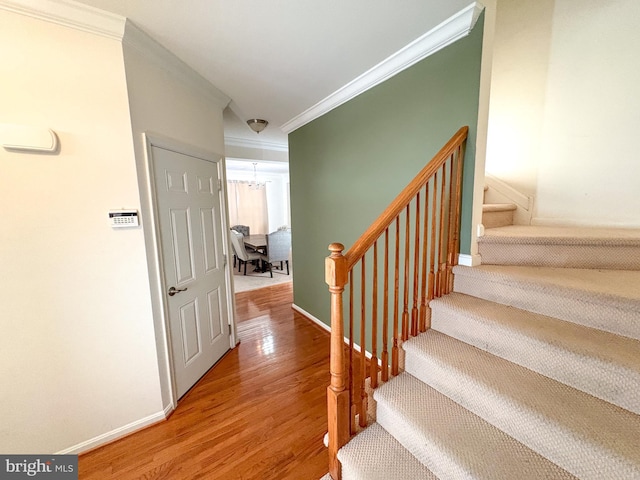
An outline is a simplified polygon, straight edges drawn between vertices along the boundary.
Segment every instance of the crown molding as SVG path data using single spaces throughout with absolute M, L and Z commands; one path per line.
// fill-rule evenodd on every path
M 244 138 L 236 137 L 231 137 L 225 136 L 224 139 L 225 145 L 232 146 L 249 148 L 270 150 L 277 151 L 288 152 L 288 146 L 287 144 L 272 142 L 268 142 L 257 140 L 252 140 Z
M 154 39 L 127 18 L 124 34 L 122 41 L 123 45 L 131 47 L 142 53 L 145 57 L 173 75 L 176 78 L 188 86 L 201 93 L 214 102 L 223 110 L 229 103 L 231 99 L 178 57 Z
M 121 41 L 125 28 L 125 21 L 124 17 L 68 0 L 0 0 L 0 9 L 82 31 Z
M 223 110 L 229 103 L 230 98 L 197 73 L 193 69 L 135 25 L 124 17 L 69 0 L 0 0 L 0 9 L 101 36 L 119 41 L 138 50 L 148 59 L 155 62 L 191 88 L 195 89 L 213 101 Z
M 281 126 L 282 130 L 288 134 L 381 83 L 394 76 L 418 62 L 467 35 L 472 30 L 484 7 L 480 2 L 474 2 L 387 58 L 327 97 Z

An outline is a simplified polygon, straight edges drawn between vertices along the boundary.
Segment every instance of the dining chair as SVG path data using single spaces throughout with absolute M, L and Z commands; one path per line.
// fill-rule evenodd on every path
M 233 268 L 235 269 L 237 261 L 237 256 L 235 248 L 232 241 L 232 243 L 231 244 L 233 256 Z
M 246 225 L 235 225 L 231 227 L 231 230 L 234 230 L 241 233 L 245 236 L 249 236 L 250 234 L 250 227 Z
M 239 273 L 243 264 L 244 264 L 244 275 L 246 275 L 246 268 L 247 263 L 256 260 L 261 260 L 261 254 L 254 252 L 249 252 L 245 249 L 244 242 L 244 237 L 241 233 L 231 229 L 231 242 L 239 263 L 238 266 Z
M 271 278 L 273 275 L 273 263 L 280 262 L 280 270 L 283 270 L 283 263 L 286 263 L 287 271 L 287 275 L 290 275 L 289 264 L 289 259 L 291 248 L 291 234 L 290 230 L 279 230 L 266 235 L 266 254 L 262 254 L 261 258 L 268 266 Z

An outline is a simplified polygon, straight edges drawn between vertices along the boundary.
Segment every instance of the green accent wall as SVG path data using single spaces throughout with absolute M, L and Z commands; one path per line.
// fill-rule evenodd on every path
M 329 253 L 327 248 L 330 243 L 341 242 L 348 249 L 354 242 L 459 128 L 466 125 L 470 128 L 464 166 L 461 245 L 461 253 L 470 252 L 474 161 L 482 47 L 483 15 L 469 35 L 290 134 L 289 141 L 294 278 L 294 303 L 329 325 L 329 293 L 324 278 L 324 259 Z

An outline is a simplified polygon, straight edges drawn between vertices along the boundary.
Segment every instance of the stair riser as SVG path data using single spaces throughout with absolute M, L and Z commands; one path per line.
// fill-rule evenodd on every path
M 546 343 L 508 328 L 474 313 L 452 308 L 444 302 L 431 302 L 433 329 L 524 367 L 571 386 L 577 389 L 636 413 L 640 415 L 640 373 L 599 359 L 571 352 L 555 344 Z
M 496 393 L 489 388 L 477 383 L 464 374 L 428 357 L 419 356 L 407 351 L 406 362 L 407 372 L 439 391 L 459 404 L 571 473 L 585 480 L 602 480 L 603 472 L 607 472 L 607 478 L 633 478 L 634 466 L 627 463 L 621 458 L 612 456 L 610 452 L 586 441 L 570 431 L 566 431 L 559 425 L 535 414 L 535 412 Z M 588 458 L 600 458 L 601 462 L 584 461 Z
M 571 292 L 559 291 L 513 280 L 507 284 L 489 276 L 482 278 L 468 276 L 457 272 L 454 278 L 454 291 L 540 314 L 568 321 L 635 339 L 640 339 L 640 325 L 638 313 L 633 310 L 604 303 L 589 302 L 583 298 L 572 297 Z
M 612 247 L 589 245 L 540 245 L 536 244 L 528 245 L 506 243 L 486 242 L 481 241 L 478 246 L 483 265 L 513 265 L 576 268 L 608 269 L 617 270 L 640 270 L 640 249 L 636 247 Z
M 504 226 L 513 225 L 514 211 L 510 211 L 492 212 L 484 212 L 482 216 L 482 223 L 485 228 L 496 228 Z

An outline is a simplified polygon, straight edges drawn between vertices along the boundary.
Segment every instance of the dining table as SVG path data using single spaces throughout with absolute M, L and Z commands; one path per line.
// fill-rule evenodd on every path
M 266 249 L 267 245 L 266 240 L 266 234 L 254 234 L 250 235 L 244 237 L 244 242 L 245 246 L 257 251 L 261 253 L 266 253 Z

